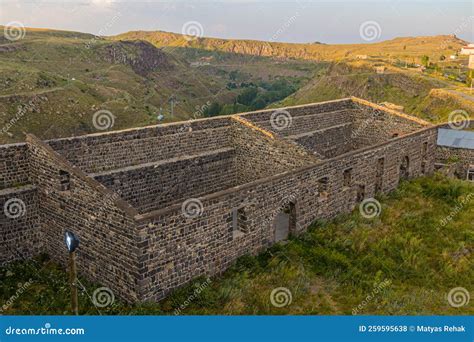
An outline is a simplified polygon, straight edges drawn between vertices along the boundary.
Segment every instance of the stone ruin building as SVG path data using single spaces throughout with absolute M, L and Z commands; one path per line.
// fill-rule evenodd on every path
M 299 234 L 317 219 L 326 219 L 351 211 L 363 200 L 395 189 L 401 180 L 432 173 L 437 168 L 455 165 L 456 173 L 467 179 L 474 166 L 474 149 L 463 146 L 438 145 L 438 131 L 444 129 L 408 115 L 355 98 L 204 119 L 44 141 L 28 133 L 25 143 L 0 146 L 0 195 L 1 215 L 0 262 L 5 263 L 47 252 L 53 260 L 65 264 L 68 255 L 62 237 L 68 229 L 82 240 L 78 253 L 78 267 L 81 274 L 110 288 L 118 296 L 129 302 L 161 299 L 174 289 L 201 275 L 209 276 L 225 271 L 239 256 L 257 253 L 293 234 Z M 450 164 L 453 155 L 460 162 Z

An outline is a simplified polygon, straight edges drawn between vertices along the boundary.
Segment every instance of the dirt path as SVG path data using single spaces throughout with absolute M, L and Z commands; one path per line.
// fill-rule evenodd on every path
M 0 95 L 0 98 L 8 98 L 14 96 L 31 96 L 40 95 L 56 91 L 66 89 L 63 87 L 54 87 L 54 88 L 39 90 L 41 91 L 22 92 L 15 93 L 13 94 L 8 94 Z

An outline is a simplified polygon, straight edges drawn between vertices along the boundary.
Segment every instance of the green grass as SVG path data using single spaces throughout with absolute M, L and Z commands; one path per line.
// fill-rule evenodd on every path
M 466 182 L 435 176 L 404 183 L 387 197 L 379 198 L 382 204 L 381 216 L 371 219 L 362 218 L 357 209 L 351 214 L 340 216 L 329 222 L 317 222 L 303 235 L 291 238 L 287 243 L 277 245 L 257 256 L 244 256 L 224 274 L 208 279 L 201 278 L 186 286 L 175 291 L 166 299 L 158 303 L 142 303 L 129 306 L 118 300 L 106 308 L 93 308 L 90 297 L 99 285 L 80 279 L 87 292 L 80 291 L 80 314 L 175 314 L 176 309 L 182 307 L 180 314 L 350 314 L 382 314 L 386 315 L 421 314 L 459 315 L 474 314 L 473 302 L 459 308 L 449 306 L 446 295 L 452 288 L 463 287 L 471 291 L 474 289 L 474 271 L 472 253 L 474 249 L 474 186 Z M 67 314 L 69 305 L 69 288 L 65 271 L 44 256 L 31 261 L 14 263 L 0 270 L 1 284 L 1 302 L 6 303 L 31 278 L 32 284 L 25 289 L 4 313 L 9 314 Z M 292 294 L 292 303 L 280 308 L 272 305 L 270 299 L 272 289 L 286 287 Z M 446 224 L 440 223 L 451 213 L 452 219 Z

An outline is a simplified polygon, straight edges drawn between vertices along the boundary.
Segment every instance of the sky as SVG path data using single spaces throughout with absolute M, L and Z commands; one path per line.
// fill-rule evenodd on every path
M 115 0 L 0 0 L 0 24 L 59 29 L 85 32 L 105 36 L 136 30 L 152 31 L 157 30 L 210 37 L 237 39 L 250 39 L 281 42 L 295 42 L 352 43 L 375 42 L 403 36 L 420 36 L 444 34 L 454 34 L 470 42 L 474 41 L 474 1 L 444 0 L 419 1 L 399 0 L 358 1 L 354 0 L 334 1 L 300 1 L 296 0 L 278 1 L 262 0 L 258 1 L 238 0 L 205 1 L 189 0 L 166 1 L 156 0 L 135 1 Z

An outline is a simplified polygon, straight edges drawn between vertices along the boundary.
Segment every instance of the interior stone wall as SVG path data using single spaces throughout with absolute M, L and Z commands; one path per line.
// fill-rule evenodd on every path
M 46 141 L 52 148 L 63 156 L 71 163 L 87 173 L 94 173 L 157 161 L 205 152 L 229 146 L 229 119 L 216 118 L 182 123 L 161 125 L 115 132 Z
M 189 157 L 181 157 L 154 163 L 142 164 L 137 166 L 90 175 L 103 184 L 119 194 L 126 201 L 141 213 L 159 209 L 171 204 L 208 193 L 220 191 L 237 185 L 237 173 L 234 167 L 234 150 L 230 148 L 225 148 L 209 152 L 203 153 Z

